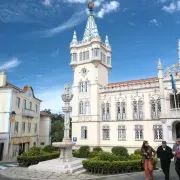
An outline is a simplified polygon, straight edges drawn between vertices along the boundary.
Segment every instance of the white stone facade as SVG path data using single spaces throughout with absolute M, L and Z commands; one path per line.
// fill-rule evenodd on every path
M 178 63 L 165 71 L 164 71 L 160 60 L 159 59 L 157 70 L 157 77 L 124 82 L 109 83 L 108 78 L 108 74 L 111 69 L 111 47 L 107 36 L 104 44 L 98 33 L 96 24 L 92 13 L 91 11 L 88 20 L 83 41 L 77 41 L 77 36 L 75 31 L 74 34 L 73 39 L 70 45 L 71 61 L 70 65 L 74 72 L 73 90 L 72 111 L 72 138 L 75 139 L 77 138 L 76 147 L 87 145 L 94 147 L 99 146 L 108 151 L 115 146 L 123 146 L 128 148 L 129 152 L 133 152 L 135 149 L 140 148 L 144 140 L 148 140 L 151 146 L 155 148 L 160 144 L 162 140 L 166 140 L 170 146 L 172 145 L 177 137 L 180 137 L 180 95 L 178 94 L 180 89 L 180 75 L 179 71 L 180 65 L 180 59 L 179 57 Z M 177 87 L 176 104 L 173 98 L 173 94 L 170 74 L 172 73 Z M 179 40 L 178 49 L 178 54 L 180 55 L 180 42 Z

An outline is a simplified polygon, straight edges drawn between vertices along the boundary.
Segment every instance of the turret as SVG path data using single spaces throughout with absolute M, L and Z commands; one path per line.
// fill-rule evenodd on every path
M 107 47 L 110 46 L 108 36 L 106 34 L 105 44 Z
M 72 43 L 77 43 L 78 42 L 77 39 L 76 31 L 74 29 L 73 40 L 72 38 Z

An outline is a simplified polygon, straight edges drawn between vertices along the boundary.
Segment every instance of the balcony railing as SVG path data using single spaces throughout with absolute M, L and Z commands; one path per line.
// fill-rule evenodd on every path
M 28 109 L 24 109 L 23 107 L 22 111 L 22 115 L 27 117 L 34 118 L 36 114 L 35 115 L 35 111 Z
M 168 113 L 162 114 L 161 112 L 160 117 L 161 118 L 180 118 L 180 109 L 178 108 L 176 109 L 171 109 Z

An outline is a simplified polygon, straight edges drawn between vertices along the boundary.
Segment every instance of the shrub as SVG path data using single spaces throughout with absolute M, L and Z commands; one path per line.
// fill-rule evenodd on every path
M 74 158 L 75 157 L 80 158 L 80 154 L 79 150 L 76 150 L 72 152 Z
M 112 149 L 112 153 L 119 156 L 126 156 L 127 157 L 128 156 L 128 152 L 126 148 L 125 147 L 117 146 L 118 147 L 113 147 Z
M 39 162 L 48 160 L 58 158 L 60 154 L 59 152 L 53 152 L 55 153 L 51 153 L 43 155 L 26 156 L 22 155 L 18 156 L 17 157 L 18 162 L 21 167 L 29 167 L 27 166 L 38 164 Z
M 100 147 L 94 147 L 93 150 L 93 152 L 98 152 L 102 151 L 102 148 Z
M 136 149 L 134 152 L 134 154 L 139 155 L 141 155 L 141 149 Z
M 50 145 L 46 145 L 48 146 L 45 146 L 42 150 L 46 152 L 50 152 L 50 153 L 54 151 L 57 151 L 59 148 L 54 147 Z
M 87 171 L 88 172 L 102 174 L 111 174 L 120 173 L 133 172 L 140 171 L 142 170 L 142 166 L 139 160 L 129 161 L 112 161 L 114 162 L 106 161 L 99 161 L 95 160 L 91 159 L 93 160 L 84 160 L 83 162 L 83 166 Z
M 42 152 L 40 147 L 39 147 L 34 146 L 30 148 L 28 153 L 23 153 L 23 156 L 38 156 L 42 155 Z
M 139 154 L 130 154 L 128 157 L 129 160 L 139 160 L 143 157 Z
M 89 155 L 90 151 L 90 147 L 88 146 L 81 146 L 79 150 L 80 156 L 80 158 L 87 158 Z

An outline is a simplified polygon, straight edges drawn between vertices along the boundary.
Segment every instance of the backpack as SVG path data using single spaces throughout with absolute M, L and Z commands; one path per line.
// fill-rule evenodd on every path
M 180 158 L 180 150 L 178 150 L 176 156 L 179 160 Z

